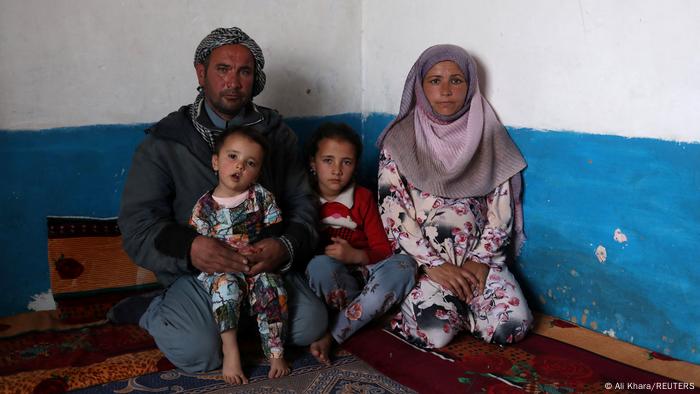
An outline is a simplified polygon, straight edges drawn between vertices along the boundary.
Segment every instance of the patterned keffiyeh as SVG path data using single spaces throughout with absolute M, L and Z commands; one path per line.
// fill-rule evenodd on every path
M 265 62 L 262 51 L 258 44 L 243 31 L 237 27 L 229 28 L 218 28 L 214 30 L 202 40 L 195 51 L 194 60 L 194 65 L 203 64 L 214 49 L 224 45 L 240 44 L 249 49 L 255 61 L 254 80 L 252 95 L 254 97 L 260 93 L 264 89 L 266 81 L 266 76 L 263 70 Z M 197 120 L 203 109 L 204 93 L 200 87 L 199 94 L 190 108 L 190 115 L 193 123 L 196 129 L 213 150 L 215 137 L 218 132 L 210 129 L 203 125 Z
M 249 49 L 255 60 L 254 81 L 252 96 L 255 97 L 265 88 L 266 76 L 263 70 L 265 62 L 263 54 L 261 49 L 256 42 L 240 29 L 236 27 L 230 28 L 218 28 L 214 30 L 202 40 L 195 51 L 194 60 L 195 65 L 204 63 L 213 50 L 221 46 L 226 45 L 240 44 Z

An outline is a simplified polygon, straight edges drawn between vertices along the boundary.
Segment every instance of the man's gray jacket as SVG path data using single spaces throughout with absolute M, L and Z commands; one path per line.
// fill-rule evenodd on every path
M 124 249 L 137 265 L 153 271 L 162 285 L 167 286 L 184 274 L 199 272 L 189 262 L 189 249 L 197 234 L 195 230 L 187 225 L 194 205 L 199 197 L 216 186 L 218 180 L 211 166 L 211 149 L 194 127 L 189 116 L 189 106 L 185 106 L 170 114 L 146 131 L 147 135 L 135 152 L 123 192 L 118 222 L 123 238 Z M 282 212 L 283 224 L 282 235 L 291 242 L 294 253 L 293 269 L 303 271 L 316 243 L 317 235 L 315 228 L 317 214 L 295 134 L 282 120 L 280 115 L 274 110 L 249 104 L 244 110 L 241 125 L 248 125 L 260 131 L 268 140 L 269 145 L 259 182 L 273 193 Z M 215 128 L 203 110 L 197 121 L 208 127 Z M 155 247 L 156 239 L 167 241 L 167 256 Z

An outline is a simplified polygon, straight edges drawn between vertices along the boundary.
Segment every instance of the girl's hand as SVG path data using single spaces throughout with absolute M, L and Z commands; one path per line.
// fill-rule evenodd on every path
M 467 303 L 474 297 L 474 290 L 479 289 L 478 278 L 471 271 L 461 268 L 449 263 L 445 263 L 435 267 L 426 267 L 425 272 L 429 278 L 451 292 L 461 300 Z
M 346 264 L 367 264 L 369 261 L 366 251 L 353 248 L 346 240 L 338 237 L 332 237 L 333 244 L 326 246 L 324 253 L 328 256 L 333 258 Z

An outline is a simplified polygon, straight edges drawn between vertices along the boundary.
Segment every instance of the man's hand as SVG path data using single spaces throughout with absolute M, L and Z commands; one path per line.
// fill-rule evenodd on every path
M 210 274 L 217 272 L 225 273 L 240 272 L 248 272 L 250 269 L 248 259 L 235 251 L 220 241 L 206 236 L 199 235 L 194 240 L 191 246 L 190 255 L 193 266 L 203 272 Z
M 252 276 L 264 272 L 276 272 L 282 264 L 289 259 L 288 251 L 281 241 L 273 238 L 266 238 L 254 244 L 253 247 L 260 250 L 256 253 L 246 256 L 250 263 L 251 269 L 247 274 Z
M 345 239 L 338 237 L 333 237 L 332 239 L 333 243 L 327 246 L 324 251 L 325 255 L 333 258 L 345 264 L 367 264 L 369 260 L 366 252 L 362 250 L 353 248 Z
M 426 267 L 425 271 L 429 278 L 451 292 L 461 300 L 468 303 L 474 296 L 473 290 L 478 289 L 478 279 L 472 272 L 461 268 L 449 263 L 445 263 L 435 267 Z

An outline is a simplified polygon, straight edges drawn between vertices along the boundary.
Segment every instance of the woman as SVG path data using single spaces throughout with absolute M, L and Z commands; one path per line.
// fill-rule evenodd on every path
M 466 330 L 485 341 L 501 344 L 512 343 L 522 339 L 532 324 L 532 316 L 518 284 L 506 265 L 506 245 L 513 244 L 518 251 L 523 241 L 521 200 L 521 172 L 526 165 L 519 151 L 489 105 L 480 93 L 475 62 L 464 49 L 453 45 L 437 45 L 424 51 L 409 72 L 404 89 L 399 114 L 380 136 L 379 195 L 380 213 L 389 238 L 396 251 L 414 256 L 420 268 L 416 284 L 391 322 L 393 331 L 419 346 L 431 348 L 446 346 L 459 331 Z

